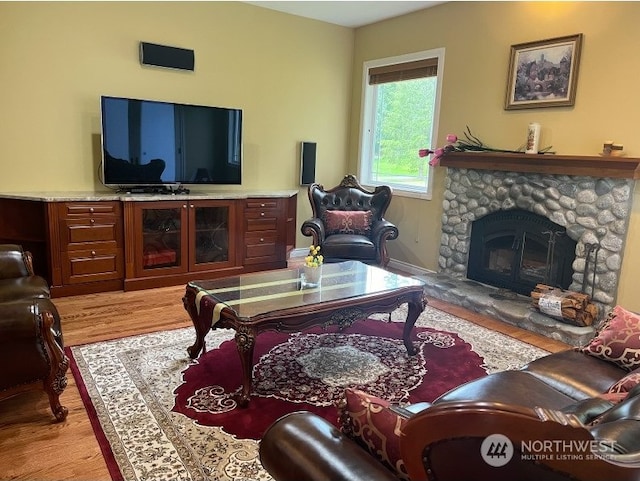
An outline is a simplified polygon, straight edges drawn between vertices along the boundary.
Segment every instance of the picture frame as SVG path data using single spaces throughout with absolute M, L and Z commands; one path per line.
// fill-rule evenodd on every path
M 505 110 L 551 107 L 573 106 L 575 102 L 579 63 L 582 43 L 582 34 L 573 35 L 513 45 L 511 47 L 505 106 Z

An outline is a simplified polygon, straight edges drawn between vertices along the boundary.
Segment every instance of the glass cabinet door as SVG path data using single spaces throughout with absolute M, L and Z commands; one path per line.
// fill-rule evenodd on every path
M 190 222 L 192 226 L 191 237 L 191 250 L 190 259 L 192 268 L 213 263 L 221 267 L 235 265 L 235 245 L 231 241 L 230 232 L 234 232 L 235 209 L 233 203 L 221 201 L 201 201 L 190 203 Z
M 140 267 L 144 273 L 164 269 L 186 268 L 183 261 L 186 247 L 184 240 L 187 226 L 183 225 L 185 220 L 182 216 L 185 210 L 181 203 L 170 207 L 154 208 L 141 206 L 139 211 L 140 223 L 142 229 L 141 236 L 142 262 Z

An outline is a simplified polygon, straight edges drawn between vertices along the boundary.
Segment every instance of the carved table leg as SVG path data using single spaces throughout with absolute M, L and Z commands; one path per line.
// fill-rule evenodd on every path
M 250 329 L 240 329 L 236 332 L 235 339 L 236 345 L 240 358 L 242 370 L 242 391 L 237 400 L 239 407 L 245 407 L 248 405 L 250 398 L 252 383 L 252 378 L 253 358 L 255 343 L 255 332 Z
M 426 298 L 422 295 L 420 295 L 408 302 L 408 312 L 403 331 L 403 341 L 409 355 L 414 355 L 418 352 L 411 339 L 412 330 L 418 317 L 422 313 L 427 302 Z
M 202 323 L 196 322 L 198 320 L 192 319 L 195 327 L 196 333 L 196 339 L 193 345 L 188 347 L 187 351 L 191 359 L 196 359 L 200 353 L 206 351 L 205 340 L 206 333 L 208 332 L 209 327 L 203 328 Z
M 187 351 L 191 359 L 196 359 L 200 353 L 206 351 L 205 338 L 211 326 L 211 321 L 205 317 L 203 313 L 198 314 L 195 303 L 195 292 L 191 289 L 188 286 L 185 295 L 183 298 L 183 304 L 185 309 L 188 313 L 193 323 L 196 334 L 196 339 L 193 345 L 187 348 Z

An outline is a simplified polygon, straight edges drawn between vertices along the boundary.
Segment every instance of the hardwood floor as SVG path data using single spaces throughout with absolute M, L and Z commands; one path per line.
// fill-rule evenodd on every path
M 73 377 L 69 371 L 68 376 L 69 383 L 60 400 L 70 411 L 64 423 L 54 423 L 46 395 L 39 391 L 31 391 L 0 402 L 0 479 L 47 480 L 82 480 L 107 481 L 111 479 Z M 150 332 L 192 326 L 191 322 L 182 305 L 183 286 L 140 291 L 104 293 L 54 299 L 61 315 L 66 346 L 97 342 Z M 434 300 L 429 305 L 550 351 L 568 349 L 567 345 L 470 312 L 462 308 Z

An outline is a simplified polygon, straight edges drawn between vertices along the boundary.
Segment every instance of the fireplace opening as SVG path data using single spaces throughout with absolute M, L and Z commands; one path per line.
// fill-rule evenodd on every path
M 575 258 L 576 242 L 567 235 L 566 229 L 543 216 L 519 209 L 494 212 L 472 222 L 467 273 L 468 278 L 487 284 L 517 292 L 528 296 L 538 283 L 566 289 L 571 285 L 573 270 L 572 265 Z

